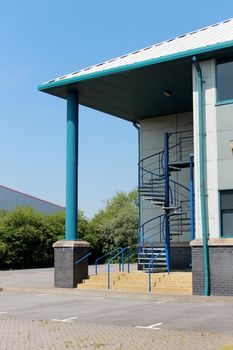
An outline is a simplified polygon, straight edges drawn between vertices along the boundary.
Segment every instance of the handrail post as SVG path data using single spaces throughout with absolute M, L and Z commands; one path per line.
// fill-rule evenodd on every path
M 149 264 L 148 279 L 148 291 L 151 292 L 151 275 L 150 266 L 150 262 Z
M 129 247 L 127 251 L 128 253 L 127 252 L 128 257 L 128 273 L 130 273 L 130 251 Z
M 108 262 L 108 291 L 110 288 L 110 262 Z
M 122 251 L 122 272 L 124 272 L 124 248 Z
M 117 257 L 121 254 L 122 254 L 122 253 L 125 249 L 126 248 L 122 249 L 124 248 L 120 248 L 120 251 L 110 258 L 108 261 L 107 271 L 108 275 L 108 289 L 110 289 L 110 273 L 111 273 L 110 269 L 110 265 L 111 261 Z
M 160 253 L 159 253 L 152 258 L 149 263 L 148 272 L 148 291 L 151 292 L 151 265 L 152 263 L 152 268 L 153 268 L 155 260 L 165 251 L 165 248 L 161 250 Z

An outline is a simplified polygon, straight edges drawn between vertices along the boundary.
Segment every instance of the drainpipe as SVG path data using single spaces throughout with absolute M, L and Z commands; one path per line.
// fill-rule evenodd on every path
M 200 166 L 199 167 L 200 181 L 201 217 L 202 227 L 203 249 L 203 254 L 204 276 L 204 295 L 207 296 L 209 295 L 209 268 L 208 245 L 207 229 L 206 220 L 206 205 L 205 201 L 206 195 L 204 179 L 204 142 L 203 119 L 203 88 L 202 71 L 199 63 L 197 60 L 196 56 L 193 57 L 193 62 L 196 69 L 197 75 L 198 100 L 198 115 L 199 137 L 199 162 Z
M 138 254 L 140 250 L 141 236 L 140 228 L 141 224 L 141 211 L 140 194 L 140 179 L 141 175 L 140 164 L 140 151 L 141 147 L 140 140 L 140 126 L 135 122 L 133 122 L 133 126 L 137 129 L 138 133 Z

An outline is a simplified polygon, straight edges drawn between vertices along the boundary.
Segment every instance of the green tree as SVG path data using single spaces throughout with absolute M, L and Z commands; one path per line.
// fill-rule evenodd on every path
M 107 201 L 104 209 L 101 210 L 95 215 L 90 224 L 92 225 L 96 235 L 102 247 L 103 253 L 107 253 L 116 247 L 119 246 L 123 247 L 129 245 L 132 247 L 136 245 L 137 241 L 138 212 L 137 207 L 137 191 L 133 190 L 127 194 L 123 192 L 118 192 L 112 199 Z

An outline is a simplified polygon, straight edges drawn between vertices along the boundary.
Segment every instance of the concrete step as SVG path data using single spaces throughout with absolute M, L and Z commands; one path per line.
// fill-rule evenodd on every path
M 155 273 L 151 274 L 151 284 L 152 292 L 156 293 L 173 294 L 192 294 L 192 272 L 186 272 L 185 273 L 179 272 L 173 272 L 169 274 L 167 273 Z M 143 272 L 136 272 L 128 273 L 115 273 L 111 274 L 111 278 L 110 282 L 111 290 L 125 291 L 138 292 L 148 292 L 148 274 Z M 108 278 L 107 273 L 103 274 L 91 276 L 89 279 L 83 281 L 83 283 L 77 285 L 79 289 L 90 289 L 97 290 L 99 289 L 106 290 L 108 286 Z

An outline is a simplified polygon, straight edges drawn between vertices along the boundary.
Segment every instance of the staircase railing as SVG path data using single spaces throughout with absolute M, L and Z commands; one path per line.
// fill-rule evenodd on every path
M 168 134 L 169 140 L 169 155 L 170 163 L 174 163 L 189 162 L 189 157 L 192 152 L 193 154 L 193 130 L 188 130 L 184 131 L 174 132 Z
M 78 264 L 89 257 L 92 253 L 93 252 L 90 252 L 88 253 L 76 261 L 75 260 L 75 264 Z
M 141 160 L 140 159 L 139 166 L 142 171 L 141 173 L 141 177 L 142 183 L 144 178 L 147 174 L 148 173 L 158 176 L 163 176 L 164 174 L 163 164 L 164 150 L 157 152 L 157 153 L 146 157 Z
M 120 247 L 116 247 L 116 248 L 100 257 L 98 257 L 95 261 L 95 273 L 97 276 L 98 272 L 98 265 L 99 261 L 108 256 L 110 256 L 116 252 L 116 251 L 120 251 L 123 249 Z M 120 269 L 120 264 L 119 266 L 119 271 Z
M 148 274 L 148 291 L 151 292 L 151 267 L 153 271 L 154 267 L 154 264 L 155 262 L 161 254 L 163 254 L 166 250 L 166 248 L 164 248 L 164 249 L 160 251 L 161 252 L 153 256 L 149 263 Z
M 165 248 L 168 244 L 168 255 L 170 255 L 169 241 L 173 235 L 181 235 L 189 230 L 190 212 L 192 204 L 190 197 L 190 189 L 179 182 L 170 178 L 173 171 L 179 171 L 183 168 L 189 166 L 190 162 L 190 156 L 193 152 L 193 130 L 184 131 L 165 134 L 165 148 L 153 155 L 146 157 L 139 162 L 140 174 L 140 182 L 139 191 L 142 198 L 150 201 L 164 210 L 164 214 L 151 218 L 140 225 L 140 242 L 143 247 L 145 243 L 145 239 L 152 244 L 159 235 L 159 242 L 165 241 Z M 193 231 L 193 223 L 192 228 Z
M 111 275 L 110 277 L 111 272 L 110 265 L 112 261 L 120 255 L 122 256 L 122 272 L 124 272 L 124 257 L 125 251 L 129 251 L 130 247 L 126 246 L 128 247 L 122 248 L 121 249 L 121 250 L 109 259 L 107 264 L 108 278 L 108 289 L 110 289 L 111 279 Z M 129 267 L 128 268 L 129 270 Z
M 141 225 L 141 231 L 142 243 L 144 246 L 145 238 L 145 234 L 147 234 L 147 240 L 151 241 L 150 238 L 160 235 L 159 236 L 160 243 L 164 237 L 163 226 L 164 213 L 160 215 L 155 217 L 148 220 Z M 153 231 L 152 235 L 148 236 L 149 231 L 150 232 Z M 152 226 L 148 224 L 152 224 L 154 226 Z M 148 228 L 146 227 L 149 226 Z

